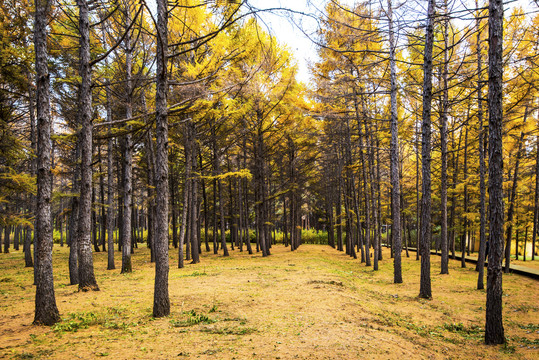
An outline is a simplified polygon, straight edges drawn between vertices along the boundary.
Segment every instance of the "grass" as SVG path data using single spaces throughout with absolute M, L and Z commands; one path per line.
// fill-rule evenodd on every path
M 235 250 L 229 258 L 203 252 L 200 265 L 187 264 L 182 270 L 176 267 L 177 253 L 171 249 L 169 285 L 172 315 L 165 318 L 152 318 L 154 265 L 149 261 L 149 252 L 143 245 L 134 251 L 132 275 L 119 274 L 119 253 L 116 258 L 118 270 L 106 271 L 106 253 L 94 253 L 94 265 L 101 292 L 78 292 L 76 286 L 70 286 L 67 267 L 68 249 L 55 246 L 53 252 L 56 299 L 63 320 L 52 327 L 32 326 L 35 289 L 32 285 L 32 269 L 25 269 L 23 253 L 0 254 L 0 359 L 59 359 L 107 357 L 113 359 L 278 359 L 348 359 L 352 358 L 387 359 L 418 358 L 431 359 L 536 359 L 539 352 L 539 289 L 537 281 L 512 274 L 504 276 L 504 321 L 507 343 L 502 346 L 483 346 L 485 291 L 475 291 L 477 276 L 473 266 L 461 270 L 459 261 L 450 261 L 450 275 L 439 275 L 439 257 L 432 256 L 433 300 L 419 299 L 419 262 L 403 256 L 403 284 L 393 284 L 393 265 L 386 248 L 378 272 L 340 252 L 324 245 L 303 245 L 294 252 L 277 244 L 268 258 Z

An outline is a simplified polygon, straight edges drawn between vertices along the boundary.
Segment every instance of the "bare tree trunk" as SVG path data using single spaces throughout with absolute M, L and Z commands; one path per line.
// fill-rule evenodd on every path
M 342 177 L 339 176 L 339 184 L 337 194 L 336 210 L 337 236 L 337 250 L 339 251 L 343 251 L 342 225 L 342 208 L 341 201 L 342 197 L 341 193 L 342 185 L 341 186 L 342 181 Z M 291 224 L 292 231 L 294 231 L 294 224 Z
M 105 241 L 106 235 L 106 230 L 105 207 L 105 191 L 104 178 L 102 164 L 102 160 L 101 145 L 99 145 L 99 169 L 100 177 L 99 175 L 100 198 L 100 214 L 99 218 L 100 230 L 99 234 L 100 236 L 99 242 L 102 247 L 103 251 L 106 251 Z M 62 235 L 62 230 L 61 233 Z
M 467 218 L 468 212 L 468 159 L 468 125 L 469 117 L 466 122 L 465 136 L 464 155 L 464 166 L 463 170 L 464 172 L 464 211 L 465 215 L 463 216 L 464 226 L 464 230 L 461 241 L 461 252 L 462 250 L 461 259 L 461 268 L 466 268 L 466 263 L 465 259 L 466 255 L 466 245 L 468 234 L 468 222 Z
M 133 168 L 132 164 L 133 158 L 133 145 L 130 130 L 132 130 L 128 124 L 124 138 L 122 164 L 123 169 L 122 173 L 123 179 L 122 183 L 123 197 L 123 205 L 122 238 L 118 240 L 122 242 L 122 262 L 121 273 L 128 273 L 132 272 L 131 252 L 132 248 L 132 195 L 133 191 L 132 174 Z M 133 100 L 132 97 L 133 88 L 132 79 L 132 48 L 130 36 L 128 33 L 125 39 L 125 54 L 126 72 L 125 115 L 127 119 L 132 118 L 133 114 L 132 105 Z M 125 15 L 126 27 L 131 21 L 129 10 L 129 5 L 127 4 L 124 9 Z
M 201 179 L 202 191 L 203 202 L 204 210 L 204 236 L 206 253 L 210 251 L 210 249 L 208 237 L 209 226 L 208 221 L 208 204 L 207 199 L 206 184 L 204 178 Z M 201 172 L 203 168 L 202 157 L 203 156 L 199 155 L 199 160 Z
M 97 228 L 97 212 L 95 211 L 96 195 L 96 190 L 94 187 L 92 190 L 92 207 L 91 220 L 92 238 L 92 242 L 94 246 L 94 251 L 96 252 L 100 252 L 99 243 L 98 245 Z
M 112 211 L 113 205 L 114 190 L 113 187 L 113 140 L 111 136 L 108 140 L 107 147 L 107 211 L 106 220 L 108 251 L 107 269 L 111 270 L 115 269 L 114 256 L 114 220 Z M 107 122 L 112 122 L 112 112 L 110 98 L 111 97 L 110 90 L 110 85 L 107 80 L 106 89 L 106 110 Z M 112 129 L 112 125 L 109 125 L 108 132 L 110 137 Z
M 502 87 L 503 77 L 503 0 L 490 0 L 489 5 L 489 86 L 488 98 L 489 120 L 489 180 L 488 184 L 489 196 L 489 245 L 487 281 L 485 344 L 501 344 L 505 342 L 502 314 L 502 265 L 504 220 L 503 189 L 503 95 Z
M 485 161 L 485 152 L 484 145 L 485 135 L 483 127 L 483 112 L 482 89 L 482 65 L 481 42 L 481 22 L 480 17 L 476 17 L 476 28 L 477 34 L 476 41 L 477 63 L 478 74 L 477 85 L 477 102 L 478 108 L 477 113 L 479 132 L 479 143 L 480 187 L 480 245 L 478 257 L 478 276 L 477 289 L 479 290 L 484 289 L 484 267 L 486 255 L 486 191 L 485 174 L 486 170 Z M 479 8 L 478 0 L 476 0 L 476 8 Z
M 28 90 L 29 109 L 30 127 L 30 138 L 31 148 L 35 155 L 37 154 L 36 133 L 36 126 L 34 98 L 35 96 L 31 86 L 30 73 L 27 74 L 29 83 Z M 25 235 L 24 246 L 25 267 L 34 267 L 31 248 L 32 238 L 32 230 L 30 226 L 27 226 Z M 32 214 L 35 214 L 36 202 L 35 195 L 30 194 L 29 197 L 30 203 L 27 210 Z M 30 165 L 30 169 L 31 175 L 35 176 L 37 168 L 36 159 L 32 158 Z M 34 275 L 37 272 L 34 268 Z
M 370 216 L 371 211 L 368 193 L 369 183 L 367 173 L 367 164 L 365 152 L 366 147 L 363 146 L 363 138 L 365 138 L 365 144 L 368 145 L 368 141 L 367 136 L 368 132 L 366 119 L 365 115 L 365 132 L 363 136 L 357 99 L 356 89 L 354 87 L 354 101 L 358 131 L 358 135 L 359 155 L 361 164 L 363 181 L 363 190 L 365 209 L 365 239 L 366 247 L 365 245 L 366 266 L 371 266 L 370 257 L 370 247 L 371 241 L 370 237 L 371 227 L 371 220 Z M 361 229 L 361 223 L 359 219 L 359 206 L 356 206 L 356 213 L 358 217 L 358 228 Z M 377 252 L 375 248 L 375 253 L 377 256 Z
M 379 225 L 376 206 L 375 193 L 375 185 L 374 176 L 376 171 L 374 161 L 374 154 L 375 150 L 373 148 L 368 151 L 368 161 L 369 169 L 368 173 L 370 185 L 371 201 L 372 217 L 374 221 L 374 230 L 373 243 L 374 253 L 373 270 L 379 270 L 379 255 L 380 251 L 379 236 Z M 375 145 L 374 144 L 373 137 L 371 134 L 371 144 Z
M 79 73 L 81 80 L 79 95 L 79 114 L 81 129 L 79 135 L 79 141 L 81 148 L 81 170 L 79 216 L 78 235 L 79 285 L 79 289 L 83 291 L 98 291 L 99 289 L 95 278 L 94 271 L 91 244 L 91 227 L 92 173 L 92 109 L 90 55 L 89 3 L 85 0 L 77 0 L 79 9 L 80 55 Z
M 392 4 L 391 0 L 387 0 L 388 8 L 390 54 L 391 112 L 391 131 L 390 154 L 390 169 L 392 204 L 392 234 L 394 254 L 394 283 L 403 283 L 402 279 L 401 256 L 402 248 L 401 225 L 400 220 L 401 216 L 400 212 L 401 208 L 400 203 L 399 164 L 398 120 L 397 103 L 397 87 L 396 76 L 395 53 L 395 46 L 392 12 Z M 432 53 L 430 57 L 431 66 L 430 71 L 432 71 Z M 430 108 L 429 110 L 428 119 L 430 128 Z M 430 129 L 428 137 L 430 148 Z M 427 54 L 426 55 L 425 62 L 427 64 Z M 430 107 L 430 94 L 428 99 Z M 427 27 L 427 38 L 429 35 Z M 427 53 L 427 43 L 425 49 Z
M 247 184 L 247 180 L 241 180 L 240 183 L 241 191 L 244 191 L 245 204 L 244 208 L 245 230 L 245 240 L 247 248 L 249 254 L 253 254 L 252 249 L 250 236 L 249 225 L 250 225 L 249 220 L 249 204 Z M 243 145 L 243 168 L 246 169 L 247 167 L 246 144 L 246 140 L 244 136 Z
M 162 317 L 170 314 L 170 303 L 168 289 L 168 275 L 169 271 L 168 250 L 168 157 L 167 153 L 168 131 L 167 100 L 167 64 L 168 42 L 168 13 L 166 0 L 157 0 L 157 47 L 156 70 L 156 96 L 155 100 L 156 112 L 156 164 L 155 174 L 156 196 L 156 235 L 154 240 L 155 246 L 156 265 L 153 313 L 153 317 Z
M 196 164 L 197 153 L 195 137 L 196 139 L 196 132 L 195 125 L 191 120 L 188 124 L 190 130 L 189 133 L 191 138 L 190 141 L 190 148 L 191 154 L 190 159 L 191 163 L 189 165 L 191 168 L 191 178 L 189 215 L 190 219 L 190 235 L 191 251 L 192 263 L 195 264 L 200 262 L 199 255 L 198 221 L 198 184 Z
M 176 191 L 177 187 L 175 170 L 173 165 L 171 165 L 169 182 L 170 186 L 170 203 L 172 215 L 172 237 L 173 247 L 176 248 L 178 247 L 178 221 L 177 206 Z
M 442 112 L 440 117 L 441 123 L 441 181 L 441 237 L 440 241 L 441 247 L 441 274 L 448 274 L 448 234 L 447 203 L 447 131 L 447 126 L 449 102 L 448 75 L 448 66 L 449 60 L 448 56 L 449 48 L 448 40 L 449 34 L 449 17 L 447 1 L 445 0 L 444 3 L 445 12 L 444 21 L 444 48 L 443 52 L 444 56 L 443 71 L 443 85 Z
M 421 205 L 420 201 L 419 180 L 420 176 L 419 167 L 419 131 L 418 127 L 419 122 L 416 121 L 415 131 L 416 137 L 415 147 L 416 151 L 416 260 L 420 260 L 420 219 Z
M 190 160 L 191 154 L 191 150 L 190 150 L 186 139 L 185 152 L 185 178 L 183 200 L 183 205 L 182 212 L 180 233 L 179 242 L 179 247 L 178 268 L 184 268 L 184 245 L 186 236 L 187 228 L 187 220 L 189 204 L 189 195 L 191 192 L 190 188 L 191 184 L 190 180 L 191 174 L 191 167 L 188 165 L 192 162 Z
M 69 225 L 69 236 L 68 240 L 70 248 L 68 261 L 69 267 L 70 285 L 75 285 L 79 283 L 78 251 L 78 224 L 79 204 L 80 182 L 80 166 L 75 164 L 75 169 L 73 173 L 71 191 L 72 195 L 70 220 Z M 76 163 L 80 156 L 80 147 L 77 143 L 74 153 L 74 162 Z
M 513 176 L 513 180 L 509 202 L 509 207 L 507 217 L 507 223 L 508 223 L 506 236 L 505 253 L 505 273 L 510 273 L 511 241 L 512 243 L 512 233 L 514 212 L 514 208 L 516 199 L 516 195 L 518 180 L 518 176 L 520 161 L 522 155 L 524 140 L 524 131 L 521 131 L 520 137 L 519 139 L 515 165 Z M 526 106 L 523 122 L 523 127 L 527 121 L 528 109 Z
M 52 188 L 51 158 L 52 154 L 51 145 L 50 86 L 47 59 L 48 54 L 47 45 L 47 26 L 49 19 L 50 5 L 47 0 L 35 0 L 35 17 L 34 38 L 36 62 L 37 103 L 37 122 L 38 126 L 37 147 L 37 198 L 36 221 L 36 231 L 37 253 L 35 265 L 37 269 L 34 324 L 50 326 L 59 321 L 60 317 L 56 304 L 53 279 L 52 256 L 53 235 L 51 210 Z
M 381 174 L 380 167 L 381 169 L 380 154 L 380 141 L 378 137 L 376 137 L 376 181 L 377 203 L 376 207 L 377 211 L 378 225 L 379 223 L 377 234 L 378 232 L 378 241 L 377 239 L 378 247 L 378 255 L 379 253 L 378 259 L 379 261 L 383 260 L 382 251 L 382 234 L 381 230 L 382 222 L 382 210 L 381 199 L 382 195 L 381 190 Z M 375 130 L 378 131 L 378 126 L 379 125 L 375 124 Z
M 191 254 L 192 259 L 192 263 L 195 264 L 200 262 L 199 255 L 198 223 L 198 187 L 198 183 L 196 179 L 192 179 L 191 197 L 190 202 L 191 203 L 189 213 L 191 218 L 190 222 Z M 195 175 L 196 170 L 193 164 L 193 177 L 197 175 Z M 196 154 L 193 154 L 193 159 L 196 164 Z
M 536 243 L 537 235 L 539 231 L 539 172 L 539 135 L 536 135 L 536 152 L 535 175 L 535 190 L 534 213 L 533 231 L 532 238 L 532 261 L 535 260 L 536 247 Z
M 422 195 L 421 218 L 421 261 L 420 298 L 432 298 L 430 270 L 431 226 L 431 112 L 432 90 L 432 69 L 433 35 L 435 4 L 435 0 L 428 0 L 428 16 L 426 28 L 424 59 L 423 107 L 422 140 Z

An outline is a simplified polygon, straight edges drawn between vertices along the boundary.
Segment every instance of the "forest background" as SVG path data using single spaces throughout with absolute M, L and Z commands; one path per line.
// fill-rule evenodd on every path
M 54 299 L 52 275 L 52 241 L 69 246 L 69 282 L 86 291 L 99 289 L 91 252 L 108 251 L 107 269 L 115 269 L 115 246 L 121 253 L 121 273 L 131 273 L 133 249 L 145 242 L 157 267 L 153 315 L 157 317 L 170 313 L 168 291 L 169 245 L 178 248 L 177 267 L 183 267 L 185 259 L 197 264 L 203 251 L 229 256 L 229 249 L 269 255 L 277 241 L 294 250 L 309 240 L 328 244 L 378 270 L 384 242 L 394 260 L 394 283 L 402 283 L 401 252 L 415 247 L 421 257 L 421 297 L 430 298 L 430 249 L 441 253 L 441 273 L 448 273 L 448 259 L 460 252 L 463 268 L 465 255 L 478 254 L 477 288 L 484 289 L 484 258 L 489 255 L 498 322 L 492 342 L 501 343 L 501 274 L 502 252 L 507 272 L 512 258 L 535 261 L 539 216 L 539 157 L 537 71 L 539 20 L 536 3 L 514 4 L 503 19 L 499 0 L 489 4 L 441 2 L 384 4 L 371 2 L 313 4 L 308 11 L 257 8 L 247 2 L 156 2 L 156 7 L 139 1 L 95 2 L 1 1 L 1 76 L 0 202 L 3 209 L 0 222 L 4 253 L 23 247 L 25 266 L 35 268 L 36 296 L 36 323 L 52 324 L 60 320 Z M 293 51 L 276 40 L 261 23 L 261 14 L 270 11 L 317 23 L 316 32 L 304 31 L 317 48 L 308 85 L 298 81 Z

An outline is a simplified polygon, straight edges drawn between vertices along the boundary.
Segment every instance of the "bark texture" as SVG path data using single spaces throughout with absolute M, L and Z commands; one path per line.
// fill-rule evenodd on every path
M 504 220 L 503 187 L 503 109 L 502 105 L 503 55 L 503 0 L 491 0 L 489 4 L 489 87 L 488 91 L 489 111 L 489 180 L 488 184 L 489 198 L 489 246 L 487 280 L 485 339 L 485 344 L 501 344 L 505 342 L 504 330 L 502 318 L 502 267 Z
M 399 152 L 398 129 L 397 94 L 396 69 L 395 58 L 395 43 L 393 26 L 392 7 L 392 1 L 388 0 L 389 35 L 390 49 L 390 78 L 391 88 L 390 92 L 391 112 L 391 131 L 390 154 L 390 173 L 392 204 L 392 230 L 394 257 L 394 283 L 402 283 L 401 253 L 402 249 L 401 222 L 401 203 L 399 169 Z
M 47 25 L 49 18 L 50 5 L 48 0 L 35 0 L 35 18 L 34 39 L 36 59 L 37 104 L 37 128 L 38 132 L 37 143 L 37 198 L 36 221 L 36 233 L 37 251 L 35 265 L 37 269 L 34 324 L 45 325 L 51 325 L 59 321 L 60 317 L 56 304 L 53 279 L 52 256 L 53 234 L 51 208 L 52 186 L 51 159 L 52 155 L 51 136 L 50 93 L 49 74 L 47 60 Z
M 486 255 L 486 191 L 485 174 L 486 170 L 485 161 L 485 153 L 484 142 L 485 136 L 483 126 L 483 113 L 482 90 L 482 65 L 481 42 L 481 24 L 480 17 L 476 17 L 476 29 L 477 33 L 476 44 L 478 76 L 477 85 L 477 96 L 478 108 L 477 113 L 479 132 L 479 143 L 480 187 L 480 245 L 478 257 L 478 267 L 477 265 L 478 276 L 477 289 L 479 290 L 484 289 L 484 266 Z M 476 8 L 479 8 L 478 0 L 476 0 Z
M 156 136 L 155 165 L 156 204 L 155 231 L 154 243 L 156 266 L 153 313 L 153 317 L 162 317 L 170 314 L 170 303 L 168 289 L 168 276 L 169 270 L 168 247 L 168 159 L 167 151 L 168 133 L 167 98 L 167 77 L 168 21 L 167 0 L 157 0 L 157 48 L 156 71 Z
M 428 14 L 426 30 L 424 61 L 423 105 L 422 138 L 422 191 L 421 214 L 421 263 L 420 292 L 419 297 L 424 298 L 431 298 L 430 258 L 431 238 L 431 112 L 432 90 L 432 71 L 433 33 L 433 28 L 435 5 L 435 0 L 429 0 L 428 5 Z
M 91 243 L 91 227 L 92 187 L 92 115 L 91 103 L 92 101 L 91 90 L 90 47 L 89 3 L 86 0 L 78 0 L 79 14 L 79 30 L 80 34 L 79 43 L 80 47 L 79 52 L 79 73 L 81 80 L 79 95 L 79 116 L 81 128 L 79 135 L 79 142 L 81 150 L 81 170 L 78 233 L 79 288 L 81 291 L 99 290 L 94 273 Z

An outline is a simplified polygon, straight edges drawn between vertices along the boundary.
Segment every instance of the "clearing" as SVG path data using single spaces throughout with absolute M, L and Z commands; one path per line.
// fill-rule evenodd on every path
M 472 264 L 461 270 L 459 261 L 450 261 L 450 275 L 439 275 L 439 257 L 432 256 L 433 300 L 419 300 L 419 264 L 413 253 L 410 258 L 403 257 L 403 284 L 392 284 L 392 261 L 386 248 L 378 272 L 325 245 L 302 245 L 295 253 L 279 244 L 273 247 L 271 256 L 264 258 L 259 254 L 252 255 L 235 251 L 227 258 L 203 252 L 200 263 L 177 270 L 177 251 L 170 250 L 171 264 L 169 279 L 171 316 L 159 319 L 151 318 L 154 268 L 149 261 L 149 249 L 140 247 L 133 256 L 133 273 L 125 275 L 106 270 L 106 253 L 94 253 L 96 275 L 101 292 L 77 292 L 77 286 L 68 286 L 67 249 L 55 245 L 53 253 L 57 302 L 63 321 L 51 328 L 32 326 L 35 290 L 32 284 L 32 269 L 24 268 L 23 253 L 0 254 L 0 359 L 62 359 L 107 357 L 113 359 L 448 359 L 539 359 L 539 287 L 537 281 L 517 275 L 504 275 L 504 323 L 508 343 L 503 346 L 486 346 L 482 343 L 486 292 L 475 290 L 477 275 Z M 121 257 L 116 253 L 117 269 Z

